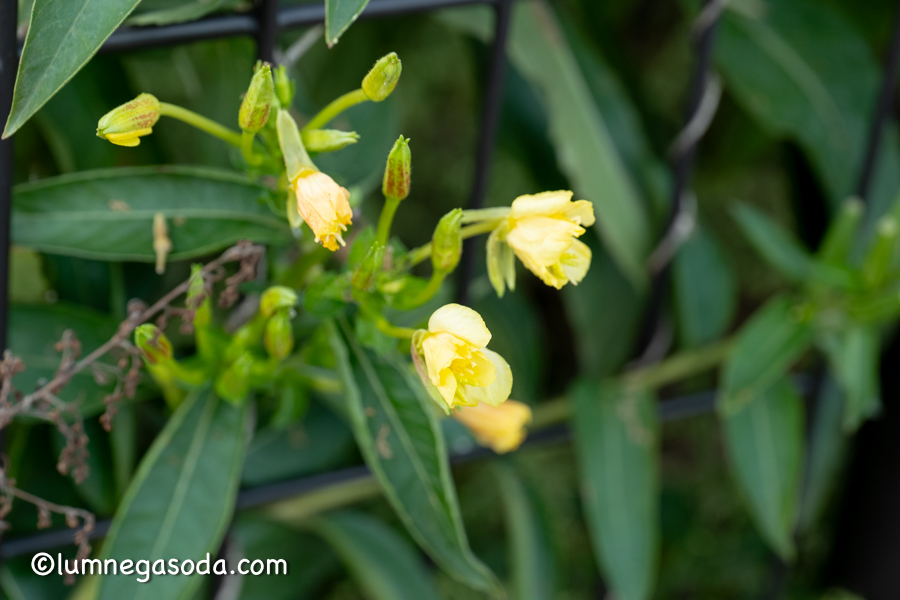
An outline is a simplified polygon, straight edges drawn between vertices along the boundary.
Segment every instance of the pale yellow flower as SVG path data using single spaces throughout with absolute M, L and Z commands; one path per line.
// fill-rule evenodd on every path
M 546 284 L 560 290 L 569 281 L 575 286 L 584 278 L 590 266 L 591 249 L 578 239 L 595 220 L 592 203 L 585 200 L 571 201 L 572 191 L 555 191 L 517 197 L 512 204 L 509 217 L 491 233 L 487 246 L 487 257 L 489 277 L 498 294 L 502 296 L 506 288 L 514 289 L 515 279 L 513 252 L 526 267 Z
M 334 251 L 345 244 L 341 232 L 346 230 L 352 219 L 352 211 L 349 204 L 349 191 L 338 184 L 329 176 L 319 171 L 308 169 L 299 175 L 294 181 L 292 186 L 296 197 L 299 214 L 315 234 L 315 241 L 321 243 L 325 248 Z
M 454 418 L 468 428 L 479 444 L 488 447 L 501 454 L 517 449 L 527 436 L 525 426 L 532 421 L 532 411 L 528 405 L 514 400 L 508 400 L 497 407 L 483 404 L 473 407 L 462 407 L 452 414 Z
M 426 385 L 432 385 L 449 408 L 456 406 L 475 406 L 481 403 L 497 406 L 508 398 L 512 385 L 512 372 L 507 362 L 498 354 L 485 348 L 492 337 L 480 315 L 472 309 L 456 304 L 449 304 L 435 311 L 429 320 L 428 330 L 418 330 L 413 339 L 413 356 L 417 369 Z
M 129 147 L 139 146 L 140 138 L 152 134 L 152 128 L 160 118 L 161 110 L 159 101 L 152 95 L 144 93 L 134 99 L 110 111 L 99 120 L 97 130 L 97 136 L 107 140 L 114 144 Z

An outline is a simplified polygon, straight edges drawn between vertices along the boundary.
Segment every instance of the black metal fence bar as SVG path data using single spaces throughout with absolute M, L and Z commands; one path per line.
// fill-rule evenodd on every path
M 0 140 L 0 349 L 5 349 L 7 345 L 9 265 L 11 240 L 10 222 L 11 216 L 13 170 L 13 140 Z M 4 123 L 11 110 L 12 96 L 18 62 L 16 35 L 18 12 L 18 0 L 3 0 L 0 4 L 0 114 L 3 118 Z M 0 441 L 2 441 L 2 432 L 0 432 Z

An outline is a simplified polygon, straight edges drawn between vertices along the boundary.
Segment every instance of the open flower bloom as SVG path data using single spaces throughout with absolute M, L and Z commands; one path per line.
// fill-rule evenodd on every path
M 340 232 L 346 230 L 352 219 L 352 211 L 349 204 L 349 191 L 338 184 L 329 176 L 317 170 L 308 169 L 301 173 L 294 181 L 292 185 L 296 198 L 299 214 L 315 234 L 315 241 L 321 243 L 325 248 L 334 251 L 345 244 Z
M 498 354 L 485 348 L 492 336 L 480 315 L 472 309 L 456 304 L 448 304 L 437 310 L 429 319 L 428 330 L 418 330 L 413 338 L 412 353 L 417 370 L 425 383 L 434 387 L 443 402 L 450 408 L 457 406 L 474 406 L 484 403 L 496 407 L 508 399 L 512 386 L 512 374 L 508 363 Z
M 497 407 L 483 404 L 472 407 L 462 407 L 457 411 L 453 413 L 453 417 L 467 428 L 472 434 L 480 445 L 488 447 L 501 454 L 517 449 L 527 436 L 525 426 L 532 420 L 532 411 L 528 405 L 514 400 L 508 400 Z
M 571 201 L 573 193 L 567 190 L 520 196 L 513 201 L 508 219 L 491 233 L 487 246 L 487 256 L 489 279 L 501 297 L 507 287 L 514 290 L 515 278 L 513 254 L 519 258 L 527 268 L 546 284 L 559 289 L 569 282 L 576 286 L 584 277 L 590 267 L 591 253 L 589 247 L 578 239 L 595 220 L 592 203 L 585 200 Z

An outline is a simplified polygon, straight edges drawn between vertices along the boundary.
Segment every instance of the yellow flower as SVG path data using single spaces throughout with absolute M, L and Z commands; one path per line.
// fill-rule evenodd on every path
M 576 239 L 595 221 L 592 203 L 586 200 L 572 201 L 572 191 L 556 191 L 517 197 L 512 204 L 509 218 L 491 233 L 487 246 L 487 260 L 489 277 L 499 296 L 503 296 L 506 286 L 514 290 L 515 280 L 513 253 L 521 260 L 526 267 L 546 284 L 559 289 L 569 282 L 576 286 L 584 277 L 590 267 L 591 251 L 587 245 Z
M 532 420 L 532 411 L 528 405 L 514 400 L 509 400 L 496 407 L 482 404 L 474 407 L 462 407 L 452 415 L 458 421 L 468 428 L 480 445 L 492 448 L 496 452 L 502 454 L 517 449 L 527 436 L 525 426 Z
M 293 183 L 292 187 L 296 197 L 299 214 L 315 234 L 315 241 L 321 243 L 325 248 L 334 251 L 345 244 L 340 232 L 346 230 L 352 219 L 352 211 L 349 204 L 349 191 L 338 184 L 329 176 L 321 172 L 310 169 L 299 176 Z
M 160 116 L 160 103 L 152 94 L 142 93 L 133 100 L 113 109 L 101 118 L 98 123 L 97 136 L 117 145 L 132 147 L 138 146 L 140 142 L 140 137 L 151 134 L 153 125 L 157 122 Z
M 429 320 L 428 330 L 418 330 L 413 338 L 413 358 L 420 376 L 426 384 L 434 386 L 441 399 L 449 407 L 460 406 L 475 406 L 481 403 L 497 406 L 508 398 L 512 385 L 512 372 L 507 362 L 498 354 L 485 348 L 492 336 L 480 315 L 472 309 L 456 304 L 448 304 L 436 311 Z

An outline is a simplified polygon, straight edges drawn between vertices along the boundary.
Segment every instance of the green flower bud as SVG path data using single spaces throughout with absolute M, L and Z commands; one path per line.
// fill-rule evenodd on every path
M 359 136 L 356 132 L 348 132 L 330 129 L 315 129 L 301 132 L 302 141 L 308 151 L 317 153 L 337 151 L 349 145 L 357 143 Z
M 369 292 L 373 290 L 376 282 L 377 275 L 381 270 L 383 264 L 385 251 L 385 246 L 374 241 L 361 261 L 357 264 L 351 279 L 351 284 L 356 288 L 362 291 Z
M 157 122 L 160 116 L 160 103 L 152 94 L 142 93 L 133 100 L 122 105 L 110 111 L 99 120 L 96 135 L 117 145 L 129 147 L 139 146 L 140 137 L 152 134 L 152 128 Z
M 173 359 L 173 348 L 171 343 L 165 335 L 158 327 L 152 324 L 144 324 L 137 327 L 134 332 L 134 342 L 139 349 L 144 360 L 150 365 L 156 365 Z
M 275 95 L 275 86 L 272 78 L 270 65 L 264 62 L 262 66 L 254 75 L 239 110 L 239 124 L 242 130 L 252 133 L 256 133 L 262 129 L 268 120 Z
M 266 318 L 270 318 L 280 309 L 294 307 L 298 301 L 297 293 L 291 288 L 284 286 L 274 286 L 267 289 L 263 294 L 260 301 L 260 312 Z
M 254 361 L 253 356 L 248 350 L 242 354 L 217 377 L 214 385 L 216 393 L 222 398 L 234 404 L 238 403 L 246 397 L 250 387 L 250 377 Z
M 286 109 L 279 109 L 277 116 L 277 131 L 279 143 L 284 159 L 287 177 L 292 184 L 302 175 L 311 171 L 317 171 L 310 158 L 305 148 L 297 124 Z
M 186 300 L 187 307 L 195 310 L 193 321 L 194 327 L 206 327 L 210 325 L 211 319 L 211 304 L 209 296 L 206 292 L 204 279 L 200 272 L 203 266 L 199 264 L 193 264 L 191 278 Z
M 294 346 L 294 338 L 291 323 L 291 310 L 284 308 L 275 313 L 269 320 L 266 325 L 264 340 L 265 347 L 270 356 L 279 360 L 283 360 L 289 356 Z
M 839 265 L 846 264 L 864 214 L 864 204 L 858 197 L 851 197 L 844 202 L 835 218 L 832 222 L 818 252 L 818 257 L 824 262 Z
M 872 242 L 862 266 L 863 280 L 870 289 L 878 288 L 885 283 L 898 240 L 898 222 L 893 216 L 885 216 L 880 219 L 877 226 L 875 238 Z
M 275 69 L 274 79 L 276 95 L 282 107 L 287 108 L 291 106 L 295 91 L 295 84 L 289 77 L 286 69 L 283 64 Z
M 374 102 L 380 102 L 386 99 L 393 91 L 400 77 L 402 69 L 401 61 L 396 54 L 392 52 L 378 60 L 374 66 L 364 78 L 361 87 L 364 93 L 368 99 Z
M 383 193 L 385 197 L 402 200 L 408 196 L 410 190 L 411 160 L 411 153 L 408 145 L 409 139 L 405 139 L 401 134 L 389 154 L 383 179 Z
M 462 209 L 457 208 L 444 215 L 439 222 L 434 232 L 432 240 L 432 262 L 434 270 L 444 273 L 448 273 L 454 270 L 458 264 L 462 253 L 462 239 L 460 234 L 462 215 Z

